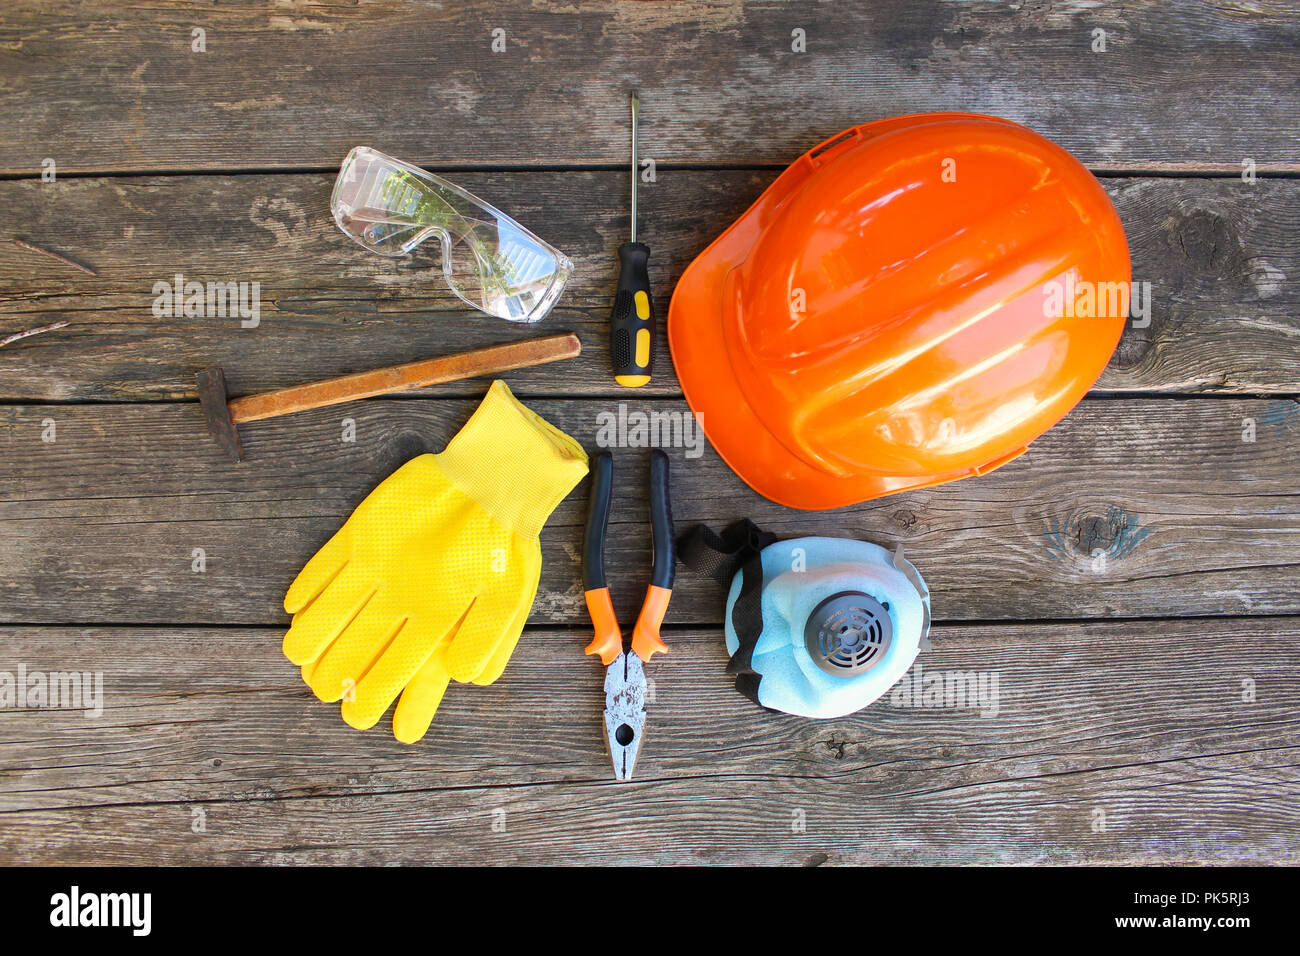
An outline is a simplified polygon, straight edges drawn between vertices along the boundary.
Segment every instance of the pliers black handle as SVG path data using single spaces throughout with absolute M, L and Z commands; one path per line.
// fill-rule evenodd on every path
M 604 570 L 603 553 L 613 488 L 613 460 L 610 451 L 601 451 L 590 463 L 591 485 L 584 538 L 582 574 L 586 602 L 596 634 L 585 652 L 599 655 L 606 666 L 612 663 L 623 650 L 623 636 L 613 609 Z M 668 455 L 660 449 L 651 451 L 649 491 L 649 502 L 654 554 L 651 581 L 633 631 L 632 650 L 642 661 L 648 661 L 655 652 L 668 652 L 659 632 L 670 600 L 675 572 L 675 548 L 670 496 Z

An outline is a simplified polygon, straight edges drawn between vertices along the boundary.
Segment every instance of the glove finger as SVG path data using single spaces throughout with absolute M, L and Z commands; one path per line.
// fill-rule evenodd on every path
M 425 735 L 445 693 L 450 677 L 445 665 L 445 648 L 438 648 L 409 682 L 399 698 L 393 719 L 394 735 L 401 742 L 410 744 L 419 741 Z M 530 607 L 520 607 L 511 628 L 511 635 L 503 642 L 483 673 L 474 679 L 476 684 L 490 684 L 499 677 L 511 655 L 527 620 Z
M 296 614 L 315 599 L 342 570 L 347 562 L 347 552 L 341 531 L 334 535 L 308 562 L 296 577 L 284 598 L 284 607 L 287 613 Z
M 447 653 L 447 667 L 452 679 L 461 682 L 469 682 L 482 673 L 493 659 L 504 640 L 512 634 L 520 608 L 527 614 L 536 593 L 540 568 L 528 562 L 529 567 L 516 574 L 502 574 L 499 583 L 484 593 L 480 593 L 454 636 Z M 520 566 L 517 559 L 511 566 Z
M 310 687 L 313 673 L 318 662 L 319 658 L 310 661 L 300 666 L 300 671 L 303 681 Z
M 350 697 L 366 673 L 389 645 L 405 623 L 405 618 L 394 611 L 381 594 L 375 594 L 321 656 L 317 662 L 309 682 L 313 691 L 320 700 L 328 702 Z
M 355 699 L 343 701 L 343 719 L 354 727 L 365 729 L 379 720 L 402 690 L 435 654 L 442 654 L 437 645 L 445 632 L 434 631 L 416 622 L 408 623 L 356 685 Z
M 531 606 L 521 608 L 515 620 L 482 673 L 473 678 L 473 683 L 479 685 L 489 685 L 499 678 L 513 653 L 525 626 Z
M 303 610 L 295 615 L 292 624 L 283 641 L 283 651 L 292 663 L 301 665 L 318 658 L 352 620 L 375 591 L 373 583 L 367 578 L 346 568 Z
M 425 735 L 445 693 L 449 680 L 441 649 L 435 651 L 410 681 L 402 693 L 395 710 L 393 721 L 394 736 L 402 743 L 413 744 Z

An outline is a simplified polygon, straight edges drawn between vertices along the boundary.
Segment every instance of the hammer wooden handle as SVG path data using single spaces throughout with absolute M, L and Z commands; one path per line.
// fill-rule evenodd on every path
M 581 353 L 581 343 L 575 334 L 563 334 L 496 346 L 359 373 L 230 400 L 228 406 L 231 420 L 237 424 L 365 398 L 410 390 L 466 378 L 489 375 L 574 357 Z

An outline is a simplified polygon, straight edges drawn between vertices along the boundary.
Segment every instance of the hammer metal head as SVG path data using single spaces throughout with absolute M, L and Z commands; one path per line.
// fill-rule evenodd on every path
M 217 366 L 197 373 L 198 396 L 208 430 L 219 446 L 236 462 L 242 461 L 244 456 L 237 429 L 229 410 L 227 393 L 223 370 Z

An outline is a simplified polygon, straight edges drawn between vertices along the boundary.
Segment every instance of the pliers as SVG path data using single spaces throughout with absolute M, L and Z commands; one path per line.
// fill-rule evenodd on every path
M 640 747 L 645 720 L 647 687 L 643 666 L 655 653 L 668 651 L 659 631 L 671 597 L 676 560 L 669 488 L 669 460 L 661 449 L 651 451 L 649 497 L 653 552 L 651 581 L 633 631 L 630 650 L 625 650 L 623 634 L 614 611 L 604 571 L 603 552 L 613 487 L 613 458 L 607 450 L 596 454 L 590 463 L 591 487 L 585 528 L 582 571 L 586 603 L 596 635 L 584 652 L 599 655 L 606 667 L 605 690 L 606 700 L 605 719 L 607 738 L 617 780 L 630 780 Z

